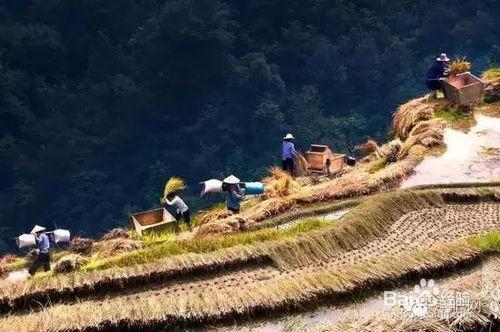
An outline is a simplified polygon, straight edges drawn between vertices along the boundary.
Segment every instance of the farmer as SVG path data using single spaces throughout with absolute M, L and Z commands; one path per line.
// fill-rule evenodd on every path
M 293 177 L 294 174 L 294 159 L 293 159 L 296 152 L 293 141 L 294 141 L 294 136 L 290 133 L 289 133 L 283 138 L 282 151 L 282 168 L 284 171 L 288 171 Z
M 49 236 L 45 233 L 46 229 L 42 226 L 36 225 L 31 232 L 35 237 L 37 248 L 36 250 L 37 256 L 32 263 L 28 271 L 32 277 L 42 265 L 45 272 L 50 271 L 50 256 L 49 252 L 50 248 L 50 243 Z
M 164 202 L 168 204 L 170 206 L 175 206 L 177 210 L 176 211 L 175 219 L 180 222 L 181 218 L 185 224 L 191 228 L 190 221 L 190 217 L 189 208 L 185 202 L 179 197 L 177 193 L 173 192 L 169 193 L 168 193 L 166 197 L 164 197 Z
M 426 80 L 426 85 L 428 89 L 432 92 L 432 97 L 435 98 L 437 91 L 442 88 L 442 82 L 449 73 L 449 59 L 445 53 L 442 53 L 436 60 L 430 68 L 427 73 Z
M 239 185 L 240 180 L 233 175 L 232 175 L 224 179 L 223 184 L 223 189 L 225 193 L 225 198 L 228 210 L 234 213 L 240 213 L 240 203 L 244 196 L 243 192 Z

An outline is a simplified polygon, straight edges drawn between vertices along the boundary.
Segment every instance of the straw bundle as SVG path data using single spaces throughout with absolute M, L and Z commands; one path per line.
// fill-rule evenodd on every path
M 264 178 L 262 182 L 265 184 L 265 193 L 262 198 L 265 199 L 288 196 L 293 193 L 297 188 L 297 183 L 289 173 L 277 167 L 272 167 L 270 170 L 270 174 L 268 177 Z
M 433 104 L 427 102 L 426 98 L 424 96 L 423 98 L 415 99 L 402 105 L 398 109 L 398 111 L 394 114 L 393 119 L 392 127 L 396 136 L 402 140 L 406 139 L 411 130 L 418 122 L 428 120 L 432 118 L 434 113 Z
M 196 232 L 195 237 L 213 236 L 218 235 L 229 234 L 235 232 L 234 227 L 228 222 L 223 223 L 211 222 L 212 223 L 207 223 L 202 226 L 204 227 L 199 227 Z
M 0 262 L 3 263 L 8 264 L 13 262 L 17 260 L 19 258 L 16 255 L 12 254 L 5 254 L 0 258 Z
M 129 230 L 128 230 L 124 228 L 115 228 L 106 233 L 101 237 L 101 241 L 105 241 L 120 238 L 129 238 L 130 236 Z
M 87 255 L 91 253 L 92 249 L 92 247 L 95 241 L 93 239 L 80 237 L 75 237 L 71 239 L 70 244 L 70 251 L 74 252 L 75 253 Z
M 396 159 L 400 160 L 406 158 L 411 148 L 416 145 L 421 145 L 426 148 L 437 146 L 443 144 L 444 139 L 443 135 L 446 124 L 443 120 L 438 119 L 434 119 L 428 121 L 420 122 L 412 129 L 407 140 L 403 143 L 401 148 Z
M 71 254 L 61 257 L 54 267 L 54 271 L 57 273 L 67 273 L 75 271 L 79 269 L 84 265 L 91 261 L 87 258 L 77 254 Z
M 397 157 L 398 153 L 401 148 L 402 144 L 400 140 L 399 139 L 395 139 L 395 140 L 390 141 L 382 146 L 379 150 L 379 152 L 382 156 L 386 158 L 387 162 L 390 163 L 397 161 Z
M 300 153 L 298 153 L 293 156 L 295 169 L 295 176 L 299 177 L 304 176 L 308 174 L 308 163 L 304 156 Z
M 142 248 L 142 245 L 140 241 L 130 239 L 126 238 L 116 238 L 109 240 L 100 242 L 95 244 L 95 250 L 99 255 L 101 257 L 110 257 L 118 254 L 132 251 L 137 250 Z
M 355 146 L 355 150 L 359 151 L 365 156 L 367 156 L 375 153 L 377 156 L 377 158 L 381 158 L 377 154 L 379 150 L 379 146 L 376 141 L 372 140 L 373 139 L 368 139 L 367 142 L 359 145 Z
M 218 204 L 208 210 L 204 210 L 199 212 L 196 219 L 196 224 L 199 226 L 203 225 L 210 222 L 226 218 L 230 216 L 231 215 L 230 211 L 228 211 L 225 205 L 226 204 Z
M 165 184 L 164 190 L 164 194 L 162 198 L 162 202 L 169 194 L 175 193 L 179 191 L 181 191 L 185 189 L 185 183 L 183 179 L 176 177 L 171 177 Z
M 458 74 L 466 72 L 470 72 L 471 68 L 471 63 L 464 58 L 458 58 L 451 62 L 449 68 L 449 76 L 453 77 L 454 76 Z

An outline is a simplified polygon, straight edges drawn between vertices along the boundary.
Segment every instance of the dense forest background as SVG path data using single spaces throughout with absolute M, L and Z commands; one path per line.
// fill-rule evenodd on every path
M 188 200 L 194 207 L 200 203 L 195 197 L 199 181 L 234 174 L 245 180 L 255 180 L 263 176 L 268 166 L 279 162 L 281 137 L 287 132 L 293 132 L 302 151 L 311 143 L 326 143 L 343 152 L 370 136 L 380 140 L 385 138 L 391 114 L 400 103 L 425 91 L 424 80 L 426 70 L 439 52 L 471 58 L 476 72 L 500 61 L 500 2 L 493 0 L 448 1 L 374 0 L 177 0 L 0 0 L 0 219 L 1 233 L 0 250 L 5 250 L 13 237 L 30 230 L 34 222 L 51 227 L 54 223 L 88 235 L 95 235 L 109 228 L 126 224 L 128 212 L 149 208 L 157 204 L 165 180 L 174 175 L 187 178 L 192 196 Z

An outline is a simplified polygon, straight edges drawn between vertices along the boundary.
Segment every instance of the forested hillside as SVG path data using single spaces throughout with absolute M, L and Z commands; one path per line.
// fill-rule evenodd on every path
M 371 137 L 384 140 L 392 112 L 398 104 L 425 91 L 423 83 L 426 70 L 439 52 L 446 52 L 453 57 L 466 55 L 473 63 L 473 71 L 480 71 L 500 61 L 500 2 L 493 0 L 450 1 L 368 0 L 364 1 L 288 0 L 178 0 L 0 0 L 0 219 L 3 232 L 0 250 L 4 249 L 9 238 L 30 229 L 34 222 L 50 226 L 54 223 L 91 235 L 127 222 L 127 212 L 157 205 L 165 179 L 174 174 L 186 178 L 194 195 L 198 181 L 233 173 L 246 180 L 254 180 L 266 173 L 266 167 L 278 161 L 282 136 L 288 131 L 294 134 L 301 149 L 313 142 L 330 144 L 337 150 L 346 152 L 353 145 Z

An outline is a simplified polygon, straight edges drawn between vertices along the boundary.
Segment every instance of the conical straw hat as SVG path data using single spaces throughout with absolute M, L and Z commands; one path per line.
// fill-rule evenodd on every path
M 241 181 L 238 178 L 233 175 L 228 176 L 230 177 L 225 178 L 223 182 L 227 184 L 237 184 Z
M 31 232 L 31 234 L 35 234 L 46 230 L 47 229 L 43 227 L 38 225 L 35 225 Z

